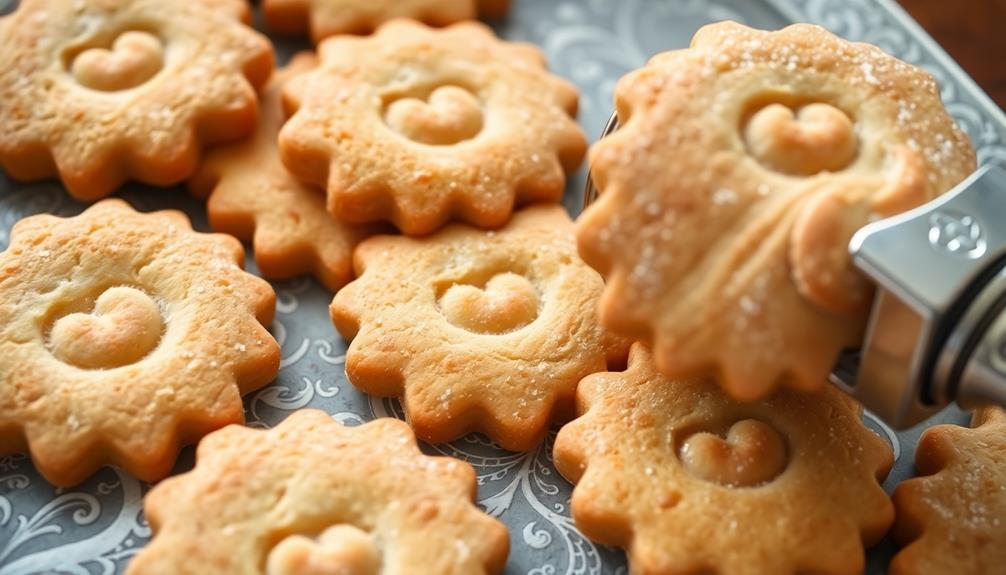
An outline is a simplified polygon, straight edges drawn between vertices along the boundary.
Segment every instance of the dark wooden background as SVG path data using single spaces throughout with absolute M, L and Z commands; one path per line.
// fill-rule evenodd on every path
M 992 98 L 1002 108 L 1006 108 L 1006 0 L 899 0 L 903 7 L 947 50 Z

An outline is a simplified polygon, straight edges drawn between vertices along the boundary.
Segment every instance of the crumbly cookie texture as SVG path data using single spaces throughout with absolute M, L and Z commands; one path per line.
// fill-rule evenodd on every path
M 333 574 L 360 575 L 473 575 L 501 573 L 509 546 L 507 528 L 475 507 L 476 478 L 471 465 L 451 458 L 422 455 L 406 423 L 386 417 L 355 427 L 344 427 L 319 410 L 301 410 L 291 415 L 274 430 L 256 430 L 233 425 L 209 435 L 199 444 L 194 471 L 163 481 L 148 494 L 143 505 L 155 535 L 150 544 L 131 561 L 126 574 L 275 575 Z
M 0 253 L 0 454 L 29 451 L 36 467 L 50 483 L 66 486 L 78 483 L 104 464 L 116 464 L 142 480 L 158 480 L 168 473 L 181 446 L 227 424 L 244 421 L 241 395 L 268 383 L 278 371 L 279 347 L 264 326 L 272 321 L 276 295 L 266 282 L 241 270 L 244 254 L 239 242 L 228 236 L 195 233 L 181 212 L 138 213 L 120 200 L 103 200 L 77 217 L 65 219 L 43 214 L 21 220 L 13 227 L 9 249 Z
M 365 392 L 383 396 L 402 396 L 409 422 L 422 440 L 444 443 L 475 431 L 483 432 L 505 448 L 522 452 L 535 448 L 556 416 L 571 415 L 575 385 L 585 374 L 606 370 L 607 360 L 624 359 L 628 344 L 603 332 L 598 323 L 596 308 L 603 284 L 600 277 L 577 257 L 571 220 L 559 206 L 538 206 L 519 212 L 506 228 L 493 233 L 455 224 L 424 240 L 382 235 L 363 241 L 354 255 L 359 278 L 337 293 L 330 308 L 336 328 L 351 342 L 345 359 L 348 379 Z
M 894 492 L 897 519 L 893 532 L 895 538 L 907 546 L 895 556 L 889 568 L 891 575 L 919 575 L 951 573 L 963 575 L 993 573 L 1001 570 L 1006 563 L 1006 412 L 996 407 L 976 410 L 972 428 L 941 424 L 925 431 L 917 447 L 915 464 L 922 476 L 902 482 Z
M 661 54 L 617 83 L 615 101 L 621 129 L 596 144 L 590 154 L 592 173 L 602 195 L 580 218 L 577 231 L 581 256 L 608 279 L 600 313 L 605 326 L 652 344 L 658 368 L 670 378 L 712 373 L 736 399 L 763 398 L 779 383 L 806 390 L 821 388 L 841 349 L 859 346 L 872 294 L 870 284 L 852 267 L 847 247 L 852 234 L 869 221 L 915 207 L 950 189 L 975 169 L 975 155 L 969 142 L 944 109 L 934 80 L 926 72 L 899 61 L 872 46 L 847 42 L 813 25 L 795 25 L 777 32 L 761 32 L 733 23 L 720 23 L 700 29 L 688 49 Z
M 893 506 L 880 485 L 893 463 L 892 451 L 885 442 L 861 423 L 861 407 L 837 390 L 829 387 L 810 394 L 784 388 L 760 402 L 738 403 L 710 380 L 671 380 L 658 373 L 648 349 L 637 343 L 631 351 L 627 372 L 595 374 L 582 381 L 577 391 L 577 410 L 584 415 L 559 430 L 554 453 L 557 469 L 575 485 L 571 509 L 578 528 L 593 541 L 626 548 L 632 572 L 649 574 L 748 573 L 794 574 L 799 573 L 860 574 L 864 567 L 864 547 L 879 541 L 894 519 Z
M 244 0 L 22 0 L 18 9 L 0 20 L 0 163 L 14 179 L 34 180 L 58 176 L 76 199 L 93 200 L 108 195 L 128 179 L 164 186 L 178 183 L 195 173 L 202 146 L 243 137 L 253 130 L 256 119 L 256 88 L 266 82 L 274 64 L 270 41 L 242 23 L 250 14 Z
M 287 67 L 277 73 L 261 94 L 259 126 L 251 138 L 235 145 L 211 150 L 190 184 L 190 189 L 198 196 L 209 196 L 207 210 L 213 228 L 245 240 L 253 240 L 256 262 L 263 275 L 269 278 L 284 279 L 311 272 L 330 289 L 336 291 L 352 279 L 352 248 L 372 229 L 343 223 L 335 219 L 326 211 L 323 191 L 302 183 L 289 174 L 279 159 L 277 136 L 285 120 L 280 101 L 281 88 L 289 79 L 314 67 L 316 60 L 312 55 L 305 53 L 295 56 Z
M 263 0 L 262 8 L 268 26 L 279 33 L 294 35 L 309 31 L 313 41 L 317 43 L 330 36 L 345 34 L 368 34 L 387 21 L 399 18 L 409 18 L 433 26 L 446 26 L 460 21 L 474 19 L 478 8 L 476 0 Z M 483 0 L 492 16 L 499 16 L 506 12 L 506 3 L 490 0 Z
M 388 219 L 407 235 L 429 234 L 454 218 L 486 229 L 504 226 L 516 204 L 561 201 L 566 175 L 581 163 L 586 139 L 574 120 L 578 96 L 574 86 L 546 72 L 541 51 L 529 45 L 503 42 L 481 23 L 462 23 L 438 31 L 411 21 L 398 20 L 382 26 L 373 37 L 333 37 L 319 46 L 321 63 L 316 70 L 290 80 L 284 92 L 286 106 L 294 113 L 279 135 L 283 162 L 297 178 L 327 188 L 329 210 L 340 219 L 354 224 Z

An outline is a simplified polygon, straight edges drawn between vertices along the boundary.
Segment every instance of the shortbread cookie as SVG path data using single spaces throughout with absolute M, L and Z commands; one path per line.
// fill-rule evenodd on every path
M 508 553 L 507 529 L 473 505 L 477 482 L 471 465 L 451 458 L 422 455 L 407 424 L 387 417 L 355 428 L 344 427 L 319 410 L 302 410 L 290 416 L 275 429 L 267 431 L 231 426 L 211 434 L 199 444 L 194 471 L 163 481 L 148 494 L 143 505 L 155 535 L 152 541 L 129 565 L 127 574 L 272 575 L 475 575 L 501 573 Z
M 29 450 L 36 468 L 54 485 L 73 485 L 104 464 L 116 464 L 142 480 L 158 480 L 169 472 L 180 446 L 222 426 L 243 421 L 242 394 L 268 383 L 278 371 L 279 348 L 264 326 L 272 321 L 276 295 L 266 282 L 240 270 L 245 257 L 239 242 L 228 236 L 195 233 L 181 212 L 138 213 L 120 200 L 104 200 L 73 219 L 40 214 L 20 221 L 13 227 L 9 249 L 0 253 L 0 454 Z
M 328 209 L 339 218 L 352 224 L 388 219 L 408 235 L 429 234 L 453 217 L 480 227 L 500 227 L 508 220 L 515 203 L 558 202 L 562 198 L 566 173 L 580 165 L 586 140 L 574 120 L 578 96 L 574 86 L 546 72 L 540 51 L 529 45 L 502 42 L 480 23 L 461 23 L 439 31 L 405 20 L 385 24 L 373 37 L 333 37 L 320 45 L 321 66 L 288 82 L 284 95 L 288 109 L 297 111 L 280 132 L 280 146 L 283 162 L 297 178 L 328 188 Z
M 476 0 L 263 0 L 262 8 L 268 27 L 282 34 L 303 34 L 309 30 L 315 44 L 330 36 L 341 34 L 367 34 L 372 32 L 380 25 L 395 18 L 409 18 L 434 26 L 445 26 L 476 17 Z M 492 5 L 490 11 L 498 13 L 500 6 Z
M 1006 564 L 1006 413 L 1002 409 L 986 408 L 976 412 L 972 429 L 943 424 L 925 431 L 916 450 L 916 466 L 923 476 L 902 482 L 893 493 L 898 518 L 893 532 L 896 539 L 908 545 L 894 557 L 889 570 L 892 575 L 916 575 L 953 573 L 963 575 L 1001 572 Z
M 632 348 L 627 372 L 596 374 L 581 381 L 577 394 L 577 409 L 583 416 L 560 429 L 555 445 L 555 465 L 575 485 L 571 510 L 578 529 L 594 541 L 626 548 L 632 573 L 667 574 L 730 573 L 734 574 L 861 573 L 864 567 L 864 549 L 884 536 L 894 517 L 893 506 L 880 485 L 894 461 L 889 446 L 861 423 L 861 407 L 831 386 L 813 393 L 782 389 L 759 403 L 739 403 L 710 380 L 671 380 L 658 373 L 648 350 L 639 343 Z
M 245 240 L 254 240 L 254 253 L 259 269 L 268 278 L 285 279 L 305 273 L 314 273 L 329 289 L 336 290 L 352 279 L 352 249 L 369 230 L 360 226 L 353 226 L 336 221 L 325 209 L 324 192 L 300 182 L 288 173 L 279 158 L 276 139 L 284 120 L 280 99 L 281 88 L 291 77 L 311 69 L 316 62 L 312 55 L 300 54 L 284 69 L 277 73 L 262 93 L 259 126 L 252 137 L 236 145 L 210 151 L 190 185 L 190 189 L 198 196 L 209 196 L 208 213 L 213 228 Z
M 407 418 L 421 439 L 444 443 L 474 431 L 482 431 L 505 448 L 518 451 L 530 450 L 539 443 L 556 414 L 571 416 L 575 386 L 583 376 L 606 369 L 606 359 L 624 358 L 627 345 L 606 335 L 598 324 L 596 307 L 603 285 L 600 277 L 577 257 L 571 221 L 560 206 L 538 206 L 519 212 L 503 231 L 487 232 L 455 224 L 424 240 L 392 236 L 373 237 L 359 244 L 354 259 L 359 278 L 337 293 L 330 308 L 336 328 L 351 342 L 345 359 L 348 379 L 365 392 L 383 396 L 403 396 Z
M 196 170 L 202 145 L 240 138 L 254 130 L 256 111 L 255 88 L 265 82 L 273 68 L 273 54 L 268 40 L 240 22 L 249 12 L 245 0 L 23 0 L 17 10 L 0 21 L 0 165 L 15 179 L 30 180 L 59 176 L 73 197 L 90 201 L 107 195 L 129 178 L 155 185 L 171 185 L 185 180 Z
M 975 169 L 975 155 L 968 141 L 943 108 L 935 82 L 926 72 L 901 62 L 871 46 L 846 42 L 815 26 L 796 25 L 777 32 L 761 32 L 733 23 L 720 23 L 699 30 L 689 49 L 662 54 L 618 83 L 615 99 L 621 129 L 596 145 L 591 153 L 591 169 L 602 196 L 581 216 L 577 231 L 581 256 L 608 279 L 600 316 L 607 327 L 652 342 L 658 368 L 670 378 L 713 373 L 734 397 L 750 400 L 764 396 L 780 381 L 804 390 L 822 387 L 842 348 L 859 346 L 873 291 L 849 261 L 848 244 L 853 233 L 867 222 L 915 207 L 950 189 Z

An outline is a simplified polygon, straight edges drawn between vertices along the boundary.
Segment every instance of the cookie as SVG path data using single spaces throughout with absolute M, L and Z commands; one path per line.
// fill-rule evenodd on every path
M 795 25 L 776 32 L 756 31 L 734 23 L 719 23 L 701 29 L 688 49 L 661 54 L 617 83 L 615 102 L 621 128 L 591 149 L 591 171 L 602 195 L 577 222 L 580 255 L 607 278 L 601 315 L 604 325 L 620 333 L 651 342 L 659 370 L 671 378 L 713 373 L 735 398 L 750 400 L 766 396 L 779 383 L 806 390 L 822 387 L 842 348 L 860 346 L 873 288 L 854 268 L 847 253 L 851 234 L 870 221 L 915 207 L 950 189 L 975 169 L 975 155 L 969 142 L 944 109 L 933 77 L 868 45 L 850 43 L 812 25 Z
M 811 394 L 783 388 L 760 402 L 743 403 L 732 400 L 716 383 L 706 379 L 673 380 L 659 374 L 648 349 L 636 343 L 626 372 L 596 374 L 584 379 L 577 390 L 577 407 L 582 416 L 560 429 L 554 448 L 555 464 L 560 473 L 576 485 L 571 502 L 573 518 L 581 532 L 596 542 L 626 548 L 632 573 L 688 575 L 701 573 L 844 574 L 862 573 L 864 567 L 864 547 L 879 541 L 894 519 L 893 507 L 880 484 L 893 463 L 891 448 L 861 423 L 861 407 L 835 388 L 827 387 Z
M 361 243 L 353 257 L 359 277 L 336 294 L 330 310 L 338 331 L 351 342 L 346 355 L 346 373 L 351 383 L 366 392 L 382 396 L 401 396 L 409 422 L 420 438 L 433 443 L 450 441 L 471 432 L 481 431 L 507 449 L 527 452 L 540 442 L 554 418 L 571 415 L 575 387 L 582 376 L 606 369 L 606 360 L 624 356 L 628 345 L 606 334 L 599 326 L 595 307 L 603 286 L 600 277 L 577 257 L 571 221 L 560 206 L 536 206 L 517 213 L 505 229 L 487 232 L 456 224 L 422 240 L 398 236 L 376 236 Z
M 921 476 L 901 482 L 893 493 L 898 518 L 893 531 L 894 538 L 906 546 L 894 557 L 888 571 L 893 575 L 915 575 L 952 573 L 964 575 L 999 572 L 1006 563 L 1006 412 L 995 407 L 976 411 L 972 429 L 951 425 L 939 425 L 925 431 L 917 447 L 915 463 Z
M 369 34 L 383 23 L 396 18 L 407 18 L 420 21 L 431 26 L 445 26 L 461 21 L 476 18 L 476 0 L 263 0 L 262 9 L 268 26 L 279 34 L 298 35 L 309 31 L 315 44 L 330 36 L 345 34 Z M 492 0 L 485 0 L 491 13 L 496 17 L 506 10 L 506 6 Z
M 314 273 L 329 289 L 336 291 L 352 278 L 352 249 L 370 230 L 364 227 L 347 225 L 332 218 L 326 210 L 323 191 L 301 183 L 289 174 L 280 161 L 276 139 L 284 120 L 280 99 L 281 88 L 289 79 L 314 67 L 315 57 L 306 53 L 295 56 L 287 67 L 276 74 L 262 92 L 259 125 L 252 137 L 235 145 L 211 150 L 190 184 L 190 190 L 199 197 L 209 196 L 207 208 L 212 228 L 245 240 L 253 240 L 256 263 L 264 276 L 273 279 L 286 279 L 306 273 Z
M 94 200 L 107 195 L 128 179 L 163 186 L 179 183 L 195 173 L 202 146 L 242 138 L 254 129 L 256 118 L 256 87 L 264 84 L 273 67 L 273 53 L 268 40 L 240 22 L 250 14 L 244 0 L 23 0 L 16 11 L 0 20 L 0 141 L 0 164 L 13 179 L 34 180 L 58 176 L 75 199 Z
M 369 575 L 386 574 L 435 575 L 493 574 L 502 572 L 508 551 L 508 533 L 503 525 L 474 506 L 476 479 L 472 466 L 452 458 L 426 456 L 419 451 L 415 438 L 404 422 L 386 417 L 354 428 L 344 427 L 319 410 L 301 410 L 290 416 L 275 429 L 262 431 L 233 425 L 207 436 L 199 445 L 194 471 L 163 481 L 148 494 L 143 505 L 155 535 L 150 544 L 131 561 L 126 575 L 182 574 L 273 575 L 336 574 Z
M 138 213 L 120 200 L 104 200 L 73 219 L 40 214 L 21 220 L 13 227 L 9 249 L 0 253 L 0 454 L 28 451 L 38 471 L 51 483 L 64 486 L 79 483 L 103 464 L 117 465 L 144 481 L 158 480 L 169 472 L 181 447 L 224 425 L 244 421 L 241 395 L 269 383 L 278 371 L 279 347 L 264 326 L 272 322 L 276 295 L 266 282 L 241 270 L 244 257 L 240 243 L 228 236 L 195 233 L 181 212 Z
M 326 40 L 319 48 L 321 63 L 318 69 L 290 80 L 284 92 L 285 103 L 294 113 L 279 135 L 283 162 L 298 179 L 327 188 L 329 211 L 344 222 L 357 223 L 388 220 L 409 236 L 430 234 L 452 218 L 485 228 L 501 227 L 508 219 L 515 204 L 561 201 L 567 173 L 580 165 L 586 140 L 574 120 L 578 95 L 573 85 L 547 73 L 540 50 L 529 45 L 508 43 L 497 39 L 485 25 L 464 22 L 439 31 L 411 21 L 397 20 L 382 26 L 375 35 L 366 38 L 338 37 Z

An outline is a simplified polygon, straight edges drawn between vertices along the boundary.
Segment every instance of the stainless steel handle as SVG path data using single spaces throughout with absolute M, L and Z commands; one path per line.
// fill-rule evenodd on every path
M 982 382 L 966 380 L 981 367 L 972 361 L 1006 302 L 1006 275 L 1002 274 L 1006 259 L 1006 171 L 985 166 L 945 195 L 915 210 L 866 226 L 855 235 L 849 248 L 856 265 L 877 284 L 878 292 L 854 378 L 846 369 L 832 378 L 893 426 L 902 428 L 918 422 L 955 399 L 965 404 L 995 401 L 1006 392 L 1006 377 L 995 377 L 993 371 L 984 371 Z

